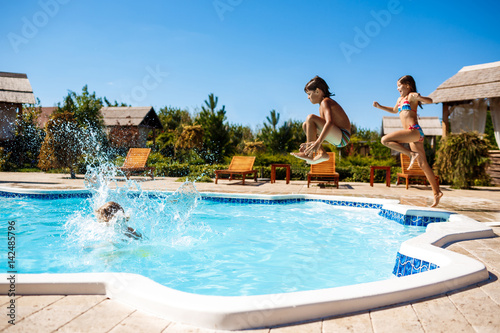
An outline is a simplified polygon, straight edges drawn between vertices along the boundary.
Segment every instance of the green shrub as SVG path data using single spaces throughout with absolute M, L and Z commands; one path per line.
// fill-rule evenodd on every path
M 489 162 L 488 143 L 488 139 L 482 139 L 477 132 L 464 133 L 458 134 L 451 134 L 441 140 L 440 147 L 436 155 L 436 160 L 434 167 L 437 174 L 446 182 L 451 184 L 453 188 L 468 189 L 477 183 L 484 184 L 489 184 L 489 177 L 486 171 Z
M 392 157 L 381 159 L 377 159 L 370 156 L 365 156 L 355 155 L 353 156 L 342 157 L 336 164 L 336 166 L 370 166 L 374 165 L 379 166 L 398 166 L 399 164 L 396 159 Z
M 303 164 L 305 163 L 301 160 L 289 154 L 275 154 L 277 155 L 269 154 L 260 154 L 256 155 L 256 160 L 254 165 L 259 166 L 269 166 L 272 164 L 283 164 L 298 165 Z
M 9 170 L 8 165 L 8 161 L 11 154 L 10 152 L 6 152 L 4 148 L 5 147 L 0 147 L 0 171 L 7 171 Z
M 349 182 L 363 182 L 368 183 L 370 180 L 370 166 L 362 166 L 348 165 L 346 166 L 342 166 L 336 167 L 336 171 L 339 173 L 339 177 L 340 181 Z M 385 170 L 374 170 L 374 183 L 385 183 L 386 179 L 386 174 Z M 395 183 L 397 177 L 396 174 L 401 171 L 401 167 L 391 167 L 391 183 Z M 381 164 L 375 164 L 378 165 L 383 165 Z
M 165 163 L 169 163 L 173 160 L 172 159 L 161 154 L 161 153 L 156 152 L 154 153 L 150 153 L 149 157 L 148 158 L 147 165 L 149 166 L 157 164 Z
M 156 168 L 155 173 L 157 176 L 170 177 L 184 177 L 188 176 L 191 178 L 198 178 L 215 177 L 215 170 L 226 169 L 228 165 L 194 165 L 187 163 L 160 163 L 153 165 Z

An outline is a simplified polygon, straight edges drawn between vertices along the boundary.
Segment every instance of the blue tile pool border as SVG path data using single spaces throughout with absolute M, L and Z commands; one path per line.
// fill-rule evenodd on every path
M 370 203 L 357 201 L 339 200 L 331 200 L 315 198 L 297 198 L 275 199 L 227 197 L 223 196 L 212 196 L 204 194 L 200 198 L 205 201 L 238 204 L 254 204 L 277 205 L 290 204 L 302 202 L 321 202 L 329 205 L 341 207 L 350 207 L 374 209 L 380 210 L 379 215 L 383 217 L 394 221 L 403 225 L 418 226 L 426 226 L 430 223 L 447 221 L 447 218 L 441 217 L 421 216 L 404 214 L 383 208 L 383 204 L 377 203 Z M 62 192 L 42 193 L 29 193 L 0 191 L 0 197 L 11 198 L 29 198 L 49 200 L 71 198 L 89 198 L 93 194 L 89 191 Z M 158 197 L 158 194 L 152 193 L 147 194 L 153 198 Z
M 404 255 L 399 252 L 397 254 L 395 265 L 392 273 L 398 277 L 406 276 L 420 273 L 439 268 L 439 266 L 435 264 L 409 256 Z
M 423 216 L 412 215 L 408 214 L 404 214 L 390 210 L 385 209 L 381 208 L 379 212 L 379 215 L 386 218 L 397 222 L 403 225 L 416 226 L 426 226 L 430 223 L 440 222 L 444 222 L 448 220 L 448 218 L 441 217 Z
M 331 205 L 336 206 L 355 207 L 360 208 L 381 209 L 383 205 L 382 204 L 351 201 L 339 200 L 312 199 L 308 198 L 300 198 L 278 199 L 268 199 L 246 198 L 238 198 L 210 196 L 202 196 L 201 199 L 207 201 L 219 202 L 223 203 L 242 204 L 261 204 L 270 205 L 287 204 L 291 204 L 301 202 L 320 202 Z
M 320 202 L 335 206 L 348 207 L 365 208 L 376 209 L 380 210 L 379 215 L 403 225 L 416 226 L 426 226 L 430 223 L 441 222 L 445 222 L 449 218 L 441 217 L 423 216 L 407 214 L 404 214 L 383 208 L 383 204 L 351 201 L 339 200 L 312 199 L 306 198 L 280 199 L 265 199 L 245 198 L 241 198 L 202 196 L 201 200 L 226 203 L 239 204 L 266 204 L 270 205 L 283 204 L 289 204 L 301 202 Z
M 87 191 L 73 192 L 48 193 L 16 193 L 12 192 L 0 191 L 0 197 L 11 198 L 28 198 L 37 199 L 52 200 L 56 199 L 77 198 L 87 198 L 91 197 L 91 193 Z

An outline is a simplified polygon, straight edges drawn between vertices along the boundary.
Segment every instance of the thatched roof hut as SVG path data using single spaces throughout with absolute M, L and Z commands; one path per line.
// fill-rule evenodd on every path
M 29 81 L 26 74 L 18 73 L 0 72 L 0 140 L 7 140 L 12 139 L 15 129 L 15 122 L 17 114 L 22 112 L 22 104 L 35 104 L 35 98 Z
M 18 73 L 0 72 L 0 103 L 25 104 L 35 104 L 35 98 L 29 81 L 26 74 Z
M 151 128 L 161 129 L 163 128 L 159 119 L 153 107 L 151 105 L 146 107 L 103 107 L 100 111 L 103 117 L 105 126 L 139 126 Z
M 479 98 L 489 98 L 500 97 L 500 61 L 496 62 L 464 67 L 456 74 L 444 82 L 433 92 L 429 95 L 433 100 L 434 103 L 444 103 L 461 102 L 472 100 Z
M 489 107 L 494 128 L 494 133 L 497 144 L 500 146 L 500 61 L 495 62 L 463 67 L 459 72 L 441 84 L 430 96 L 434 103 L 443 103 L 443 136 L 446 136 L 450 128 L 450 123 L 449 119 L 450 115 L 453 117 L 456 129 L 451 130 L 458 132 L 463 129 L 468 130 L 477 130 L 484 131 L 487 107 Z M 500 151 L 490 152 L 491 162 L 488 172 L 492 179 L 493 184 L 500 184 Z
M 493 111 L 491 107 L 495 99 L 500 98 L 500 61 L 495 62 L 463 67 L 459 72 L 444 82 L 433 92 L 429 96 L 433 99 L 433 103 L 443 103 L 443 136 L 446 136 L 449 129 L 449 117 L 451 112 L 450 108 L 459 105 L 467 104 L 474 100 L 481 99 L 487 99 L 491 110 Z
M 153 129 L 153 141 L 155 140 L 156 134 L 156 129 L 164 129 L 153 107 L 149 106 L 147 107 L 103 107 L 100 111 L 103 117 L 104 124 L 107 130 L 109 140 L 117 147 L 145 147 L 148 133 Z

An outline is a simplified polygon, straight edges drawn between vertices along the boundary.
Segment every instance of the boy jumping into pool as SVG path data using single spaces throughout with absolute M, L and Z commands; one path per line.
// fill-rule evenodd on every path
M 300 145 L 299 153 L 290 153 L 296 157 L 304 160 L 309 164 L 317 164 L 328 160 L 329 156 L 322 146 L 323 142 L 326 141 L 339 148 L 347 145 L 350 140 L 350 120 L 342 108 L 337 102 L 329 97 L 334 95 L 329 91 L 329 87 L 325 81 L 317 75 L 307 83 L 304 89 L 308 96 L 308 99 L 314 104 L 319 104 L 319 116 L 314 114 L 310 114 L 302 126 L 307 138 L 307 142 Z
M 124 234 L 128 237 L 136 239 L 142 238 L 142 235 L 136 230 L 126 225 L 124 221 L 128 221 L 129 217 L 125 215 L 123 207 L 116 202 L 110 201 L 103 205 L 96 211 L 96 215 L 100 223 L 101 222 L 108 223 L 112 221 L 112 220 L 116 218 L 118 223 L 122 225 L 124 229 Z

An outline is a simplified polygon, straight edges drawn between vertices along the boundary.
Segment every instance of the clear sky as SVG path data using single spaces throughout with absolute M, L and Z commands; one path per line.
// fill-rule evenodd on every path
M 281 114 L 281 120 L 304 120 L 309 113 L 318 113 L 318 105 L 311 105 L 302 89 L 315 74 L 324 78 L 351 119 L 358 127 L 379 130 L 383 116 L 392 115 L 372 107 L 374 99 L 383 105 L 393 106 L 398 96 L 395 81 L 404 74 L 414 75 L 420 94 L 427 95 L 464 66 L 500 61 L 500 2 L 496 0 L 461 1 L 397 0 L 369 1 L 305 0 L 146 0 L 142 1 L 50 0 L 30 1 L 1 1 L 0 40 L 0 71 L 26 73 L 36 96 L 43 106 L 55 106 L 70 90 L 80 93 L 85 84 L 99 96 L 137 106 L 153 106 L 157 111 L 164 106 L 186 108 L 191 112 L 198 110 L 211 92 L 219 97 L 219 106 L 225 105 L 229 123 L 251 126 L 254 130 L 263 123 L 273 108 Z M 441 105 L 431 105 L 418 112 L 422 116 L 441 116 Z

